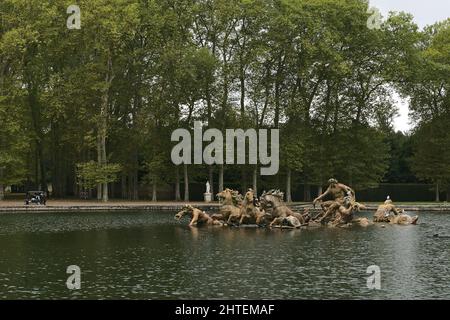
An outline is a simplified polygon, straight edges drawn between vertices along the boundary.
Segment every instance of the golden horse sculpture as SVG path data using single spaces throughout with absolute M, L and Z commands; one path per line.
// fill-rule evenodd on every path
M 242 203 L 240 212 L 239 223 L 241 226 L 243 223 L 261 225 L 265 223 L 266 217 L 271 217 L 271 215 L 266 213 L 263 209 L 260 208 L 256 197 L 253 190 L 249 189 L 246 194 Z M 231 215 L 229 221 L 230 223 Z
M 278 226 L 287 225 L 297 228 L 299 226 L 307 225 L 310 218 L 308 209 L 302 214 L 292 211 L 283 201 L 284 194 L 279 190 L 271 190 L 268 192 L 264 192 L 261 197 L 261 207 L 268 213 L 272 216 L 272 222 L 270 223 L 270 227 Z
M 187 204 L 176 216 L 179 220 L 185 215 L 191 215 L 190 226 L 197 225 L 230 225 L 255 224 L 260 226 L 268 223 L 270 227 L 293 228 L 299 228 L 303 226 L 319 226 L 324 224 L 333 227 L 339 226 L 343 227 L 350 226 L 355 223 L 365 227 L 373 224 L 366 217 L 354 219 L 354 213 L 368 208 L 356 201 L 354 190 L 344 184 L 340 184 L 334 179 L 329 179 L 330 185 L 324 194 L 315 199 L 314 204 L 321 202 L 327 196 L 333 198 L 321 204 L 322 212 L 313 219 L 306 208 L 302 214 L 292 211 L 283 201 L 284 193 L 279 190 L 273 190 L 263 193 L 259 201 L 252 189 L 248 190 L 243 198 L 237 191 L 228 188 L 217 194 L 222 204 L 218 213 L 211 216 L 204 212 Z M 380 206 L 374 216 L 374 222 L 383 222 L 402 225 L 417 224 L 418 216 L 411 217 L 395 207 L 390 197 Z
M 230 216 L 236 217 L 236 216 L 240 217 L 240 212 L 243 199 L 239 192 L 227 188 L 216 195 L 222 205 L 221 206 L 218 213 L 211 216 L 212 219 L 220 221 L 225 222 L 229 221 Z

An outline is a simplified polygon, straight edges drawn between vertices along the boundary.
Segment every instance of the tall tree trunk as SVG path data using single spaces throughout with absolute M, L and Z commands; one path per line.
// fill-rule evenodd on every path
M 247 174 L 244 166 L 243 166 L 241 172 L 241 176 L 242 182 L 241 186 L 243 195 L 244 194 L 246 193 L 248 189 L 247 188 Z
M 4 186 L 2 182 L 1 182 L 3 178 L 3 171 L 4 169 L 0 167 L 0 201 L 4 200 Z
M 60 190 L 60 196 L 63 198 L 67 196 L 68 190 L 67 184 L 68 182 L 68 175 L 70 175 L 71 174 L 67 171 L 71 171 L 73 179 L 78 188 L 79 191 L 81 189 L 80 188 L 77 183 L 76 174 L 76 172 L 73 166 L 69 169 L 68 166 L 66 159 L 62 157 L 59 162 L 59 167 L 60 173 L 58 178 L 59 182 Z M 63 152 L 65 155 L 65 151 L 63 148 Z M 77 196 L 79 197 L 79 193 Z
M 228 71 L 229 73 L 228 67 L 228 63 L 226 53 L 226 47 L 224 44 L 224 48 L 222 56 L 223 68 L 223 75 L 222 73 L 223 79 L 223 83 L 222 90 L 223 88 L 222 97 L 222 102 L 221 100 L 222 107 L 222 111 L 224 111 L 225 112 L 228 106 L 229 89 L 228 86 L 229 85 L 228 80 Z
M 68 185 L 70 185 L 72 189 L 71 192 L 75 197 L 80 198 L 80 186 L 77 184 L 75 172 L 72 173 L 70 177 L 70 182 L 69 180 Z M 67 187 L 65 187 L 65 190 L 67 190 Z
M 138 174 L 139 162 L 138 155 L 138 151 L 136 147 L 133 151 L 133 164 L 134 162 L 132 174 L 133 174 L 133 187 L 132 200 L 139 200 L 139 191 Z
M 105 137 L 106 131 L 102 124 L 102 129 L 101 127 L 97 141 L 98 162 L 100 166 L 102 166 L 106 165 L 106 135 Z M 96 187 L 99 193 L 97 196 L 98 199 L 104 201 L 102 202 L 107 202 L 108 200 L 108 183 L 102 183 Z
M 139 200 L 139 192 L 138 175 L 138 171 L 139 170 L 135 169 L 133 171 L 133 200 Z
M 98 163 L 101 167 L 106 165 L 106 120 L 102 120 L 97 139 L 97 157 Z M 107 202 L 108 200 L 108 184 L 106 183 L 102 183 L 97 186 L 98 194 L 97 196 L 98 200 L 102 200 L 103 202 Z
M 157 188 L 156 177 L 154 177 L 152 185 L 152 201 L 155 202 L 157 201 Z
M 206 96 L 207 108 L 207 112 L 208 126 L 212 125 L 211 124 L 212 110 L 212 101 L 210 89 L 209 83 L 207 83 L 206 86 Z
M 121 179 L 121 193 L 122 199 L 126 199 L 128 198 L 127 185 L 127 174 L 123 173 Z
M 133 181 L 134 177 L 132 173 L 130 172 L 128 173 L 127 188 L 127 198 L 128 200 L 132 200 L 132 196 L 133 192 L 132 188 L 133 186 Z
M 31 81 L 28 84 L 28 101 L 29 107 L 31 111 L 31 117 L 33 129 L 36 137 L 35 141 L 37 160 L 36 167 L 38 170 L 38 179 L 36 182 L 40 187 L 40 191 L 45 191 L 48 195 L 48 190 L 47 186 L 45 165 L 43 159 L 43 143 L 44 137 L 41 126 L 41 112 L 37 89 L 34 86 Z
M 44 159 L 43 152 L 43 146 L 41 142 L 39 142 L 38 145 L 39 161 L 40 165 L 41 183 L 40 181 L 41 187 L 41 191 L 44 191 L 48 196 L 48 189 L 46 177 L 46 171 L 44 162 L 43 157 Z
M 115 198 L 116 185 L 114 182 L 110 184 L 110 190 L 111 198 Z
M 184 201 L 188 202 L 189 200 L 189 181 L 188 172 L 188 168 L 186 164 L 184 164 Z
M 104 166 L 107 164 L 106 141 L 107 135 L 108 109 L 109 101 L 109 89 L 112 83 L 114 77 L 112 74 L 112 60 L 111 53 L 109 53 L 107 64 L 107 70 L 105 78 L 106 87 L 102 94 L 99 125 L 98 132 L 98 145 L 97 145 L 99 157 L 99 165 Z M 102 183 L 102 201 L 107 203 L 108 199 L 108 183 Z
M 260 119 L 256 119 L 258 123 L 258 128 L 263 126 L 263 125 L 265 118 L 267 109 L 268 109 L 270 97 L 270 79 L 271 69 L 269 64 L 266 68 L 266 74 L 264 82 L 265 82 L 264 96 L 265 96 L 264 100 L 264 104 Z
M 57 198 L 61 196 L 60 174 L 59 169 L 60 155 L 58 149 L 59 142 L 57 138 L 58 137 L 57 126 L 53 120 L 51 123 L 51 138 L 52 136 L 51 143 L 51 151 L 52 179 L 51 178 L 52 186 L 52 195 Z
M 240 110 L 242 121 L 244 121 L 245 109 L 245 98 L 246 94 L 245 81 L 245 69 L 242 62 L 241 61 L 240 70 L 240 74 L 239 78 L 240 82 Z
M 239 74 L 240 88 L 240 114 L 243 127 L 244 127 L 245 123 L 245 98 L 246 94 L 245 81 L 245 68 L 242 56 L 240 56 Z M 243 195 L 247 192 L 248 185 L 247 184 L 247 174 L 245 166 L 242 166 L 241 174 L 242 182 L 241 187 Z
M 100 137 L 97 137 L 97 160 L 98 164 L 101 164 L 102 160 L 101 153 L 101 144 Z M 103 185 L 100 183 L 98 184 L 97 185 L 97 200 L 100 201 L 102 200 L 102 189 Z
M 253 169 L 253 176 L 252 178 L 253 182 L 252 181 L 253 188 L 255 195 L 258 195 L 258 188 L 257 184 L 258 172 L 258 168 L 256 164 Z
M 336 133 L 337 131 L 339 119 L 339 104 L 337 103 L 336 102 L 334 108 L 333 125 L 333 133 Z
M 322 185 L 319 185 L 317 189 L 318 191 L 318 195 L 316 196 L 320 196 L 323 192 L 323 188 Z
M 180 179 L 179 166 L 176 166 L 176 174 L 175 191 L 175 201 L 181 201 L 180 186 Z
M 100 201 L 102 200 L 102 184 L 98 184 L 97 187 L 97 200 Z
M 223 177 L 224 179 L 224 166 L 225 165 L 221 164 L 219 166 L 219 190 L 217 191 L 222 192 L 224 189 L 224 182 Z
M 440 197 L 439 182 L 436 182 L 435 187 L 435 194 L 436 192 L 435 196 L 436 196 L 435 200 L 436 202 L 440 202 Z
M 290 168 L 287 169 L 286 186 L 286 201 L 287 203 L 291 203 L 292 202 L 291 191 L 291 175 L 292 173 Z
M 274 122 L 275 128 L 278 129 L 279 127 L 280 114 L 281 104 L 281 92 L 282 88 L 283 74 L 282 76 L 284 66 L 285 58 L 283 58 L 281 54 L 278 59 L 278 64 L 275 81 L 275 94 L 274 101 L 275 99 Z
M 281 189 L 280 184 L 281 184 L 280 181 L 280 175 L 278 172 L 275 177 L 275 184 L 277 189 Z
M 214 169 L 212 165 L 210 165 L 209 168 L 209 179 L 210 187 L 210 191 L 213 196 L 214 199 L 214 170 Z
M 102 187 L 102 192 L 103 190 L 102 197 L 102 201 L 104 202 L 108 202 L 109 200 L 109 190 L 108 192 L 109 188 L 108 183 L 104 183 Z
M 312 186 L 306 182 L 305 181 L 304 190 L 304 201 L 306 202 L 310 202 L 311 200 L 311 191 L 310 187 Z
M 39 157 L 38 152 L 36 147 L 34 154 L 35 154 L 34 165 L 35 174 L 34 177 L 34 184 L 33 189 L 38 190 L 39 188 L 40 174 Z

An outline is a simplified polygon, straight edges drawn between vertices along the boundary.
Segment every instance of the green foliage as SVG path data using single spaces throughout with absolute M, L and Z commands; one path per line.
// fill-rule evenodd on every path
M 357 186 L 374 185 L 383 179 L 388 168 L 391 141 L 385 138 L 392 133 L 392 121 L 396 111 L 392 97 L 394 85 L 403 95 L 411 97 L 413 115 L 418 124 L 443 114 L 449 105 L 449 22 L 445 21 L 420 32 L 409 15 L 402 13 L 391 14 L 380 30 L 367 29 L 367 2 L 358 0 L 231 0 L 150 0 L 77 0 L 82 12 L 82 30 L 68 30 L 66 9 L 73 1 L 3 0 L 0 4 L 0 167 L 4 168 L 0 183 L 9 184 L 29 180 L 36 185 L 53 184 L 53 190 L 63 196 L 74 192 L 71 181 L 75 178 L 85 187 L 92 188 L 95 184 L 114 182 L 119 173 L 128 190 L 140 184 L 167 184 L 175 182 L 174 167 L 170 161 L 170 133 L 177 128 L 191 128 L 195 120 L 204 120 L 209 128 L 281 128 L 281 169 L 289 168 L 303 182 L 323 184 L 331 175 Z M 237 175 L 254 169 L 250 165 L 226 172 L 225 183 L 242 184 L 244 179 Z M 191 177 L 203 181 L 207 173 L 206 166 L 194 166 L 188 170 Z M 406 170 L 406 163 L 399 164 L 392 160 L 388 176 L 394 179 L 397 170 Z
M 412 158 L 412 167 L 414 171 L 419 178 L 441 184 L 450 183 L 450 132 L 449 128 L 450 118 L 450 113 L 447 112 L 441 116 L 435 118 L 431 121 L 423 124 L 418 128 L 414 135 L 414 155 Z
M 77 164 L 77 183 L 84 188 L 88 189 L 92 189 L 99 184 L 110 183 L 117 181 L 117 175 L 122 169 L 120 164 L 107 164 L 101 165 L 93 161 L 89 161 L 89 162 Z
M 410 160 L 413 155 L 413 150 L 411 134 L 405 134 L 401 132 L 390 132 L 387 137 L 387 142 L 389 145 L 391 150 L 390 153 L 391 157 L 389 163 L 389 168 L 382 182 L 391 183 L 417 183 L 418 181 L 411 169 Z
M 450 102 L 450 98 L 449 94 L 450 90 L 450 19 L 427 27 L 421 36 L 416 46 L 420 49 L 415 52 L 414 58 L 406 70 L 399 85 L 400 89 L 404 95 L 410 97 L 410 105 L 413 117 L 417 124 L 428 121 L 433 118 L 441 115 L 449 110 Z

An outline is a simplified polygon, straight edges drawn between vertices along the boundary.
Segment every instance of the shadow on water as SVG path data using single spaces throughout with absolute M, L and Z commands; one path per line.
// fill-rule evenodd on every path
M 422 214 L 419 226 L 384 226 L 376 225 L 365 228 L 356 226 L 349 229 L 323 228 L 296 230 L 270 230 L 259 228 L 189 228 L 185 219 L 181 223 L 174 221 L 172 213 L 113 213 L 15 214 L 0 214 L 0 298 L 7 299 L 25 298 L 112 299 L 367 299 L 444 299 L 450 297 L 450 238 L 445 237 L 450 227 L 450 215 L 431 213 Z M 82 290 L 69 291 L 65 284 L 67 278 L 66 269 L 70 265 L 77 265 L 82 269 Z M 366 268 L 377 264 L 381 269 L 381 290 L 368 290 Z

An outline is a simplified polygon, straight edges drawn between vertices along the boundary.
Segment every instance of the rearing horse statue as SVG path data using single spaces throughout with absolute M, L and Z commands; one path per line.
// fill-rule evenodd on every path
M 307 225 L 306 219 L 309 213 L 305 212 L 304 215 L 297 213 L 293 211 L 287 207 L 283 200 L 284 194 L 279 190 L 271 190 L 268 192 L 264 192 L 260 200 L 261 206 L 266 212 L 271 213 L 272 217 L 272 222 L 270 226 L 276 224 L 281 220 L 278 218 L 285 218 L 291 216 L 295 217 L 299 221 L 301 225 Z
M 246 194 L 242 203 L 240 214 L 239 224 L 243 224 L 244 221 L 251 224 L 261 225 L 264 221 L 266 217 L 271 217 L 271 215 L 265 213 L 264 209 L 259 208 L 257 204 L 256 198 L 253 190 L 249 189 Z
M 219 213 L 211 215 L 211 217 L 216 220 L 220 220 L 225 222 L 229 220 L 230 216 L 236 217 L 235 216 L 240 217 L 240 208 L 242 204 L 242 196 L 236 191 L 227 188 L 216 195 L 222 205 L 219 210 Z

